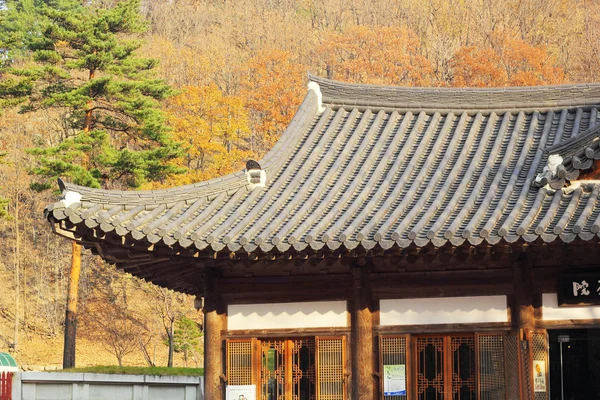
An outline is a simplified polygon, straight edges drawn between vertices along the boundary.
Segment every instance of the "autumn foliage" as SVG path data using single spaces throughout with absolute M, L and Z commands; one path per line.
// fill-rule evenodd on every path
M 406 28 L 384 27 L 371 28 L 363 26 L 356 26 L 341 32 L 334 32 L 328 35 L 322 44 L 316 50 L 318 58 L 323 65 L 328 78 L 349 82 L 411 86 L 425 86 L 436 84 L 429 61 L 418 51 L 419 41 L 412 31 Z
M 505 36 L 496 48 L 470 46 L 461 48 L 455 55 L 451 61 L 454 70 L 453 85 L 458 86 L 488 87 L 493 86 L 529 86 L 566 83 L 568 79 L 564 70 L 556 65 L 555 59 L 543 48 L 533 46 L 520 39 L 516 39 Z
M 271 148 L 291 120 L 300 102 L 305 91 L 306 67 L 298 62 L 297 58 L 293 53 L 279 50 L 261 51 L 247 61 L 244 69 L 241 73 L 241 95 L 249 112 L 253 130 L 251 150 L 259 154 L 263 154 Z
M 214 83 L 209 85 L 199 86 L 187 86 L 182 88 L 181 94 L 169 99 L 165 106 L 169 116 L 169 121 L 175 139 L 185 144 L 186 148 L 185 155 L 177 161 L 188 170 L 187 174 L 176 178 L 174 183 L 181 184 L 197 182 L 233 172 L 241 167 L 246 160 L 254 155 L 251 149 L 251 135 L 248 111 L 244 106 L 244 101 L 240 96 L 224 95 Z

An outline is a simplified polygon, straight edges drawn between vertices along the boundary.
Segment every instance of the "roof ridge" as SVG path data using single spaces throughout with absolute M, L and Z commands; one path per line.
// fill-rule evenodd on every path
M 371 108 L 417 109 L 445 110 L 449 111 L 456 110 L 490 111 L 497 110 L 521 110 L 528 111 L 591 106 L 600 104 L 600 83 L 590 83 L 538 86 L 479 88 L 463 87 L 459 88 L 449 87 L 421 87 L 376 85 L 349 83 L 324 78 L 309 74 L 309 81 L 317 83 L 323 96 L 323 102 L 333 107 L 354 106 L 367 106 Z

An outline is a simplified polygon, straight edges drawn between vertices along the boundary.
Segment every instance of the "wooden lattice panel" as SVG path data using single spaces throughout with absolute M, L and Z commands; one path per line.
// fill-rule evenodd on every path
M 253 384 L 252 344 L 252 340 L 232 340 L 227 342 L 228 349 L 227 354 L 227 369 L 228 385 L 249 385 Z
M 407 365 L 407 341 L 406 337 L 381 337 L 381 357 L 382 365 Z M 408 396 L 404 395 L 402 396 L 383 396 L 384 400 L 406 400 Z
M 543 361 L 545 364 L 545 372 L 546 392 L 534 392 L 534 400 L 548 400 L 548 375 L 549 365 L 548 348 L 547 333 L 544 331 L 541 332 L 533 332 L 532 337 L 531 343 L 531 347 L 532 361 Z M 531 373 L 536 375 L 537 371 L 532 369 Z
M 420 337 L 416 339 L 416 351 L 417 355 L 416 359 L 417 381 L 417 398 L 420 400 L 443 400 L 445 389 L 445 374 L 446 372 L 444 354 L 444 337 Z
M 505 358 L 506 399 L 519 399 L 520 397 L 519 370 L 520 372 L 519 363 L 519 339 L 517 333 L 507 333 L 505 336 L 504 359 Z
M 275 399 L 280 400 L 285 400 L 286 372 L 286 340 L 274 340 L 272 341 L 261 341 L 261 369 L 260 373 L 261 391 L 261 400 L 267 400 Z
M 471 336 L 465 337 L 451 337 L 450 347 L 451 353 L 451 362 L 452 368 L 451 372 L 452 390 L 452 400 L 476 400 L 477 394 L 477 381 L 475 351 L 475 338 Z
M 344 400 L 344 342 L 342 338 L 319 338 L 317 341 L 317 367 L 318 389 L 318 400 Z
M 530 344 L 527 340 L 519 339 L 520 345 L 520 360 L 519 364 L 521 369 L 524 394 L 524 396 L 528 396 L 524 400 L 533 399 L 533 395 L 532 368 L 533 355 L 531 353 L 529 348 Z
M 479 368 L 479 400 L 506 400 L 505 366 L 505 338 L 503 334 L 482 334 L 477 337 Z
M 292 359 L 291 361 L 292 367 L 291 375 L 292 391 L 292 400 L 316 400 L 316 390 L 315 343 L 313 339 L 299 339 L 288 342 L 291 347 L 290 351 Z

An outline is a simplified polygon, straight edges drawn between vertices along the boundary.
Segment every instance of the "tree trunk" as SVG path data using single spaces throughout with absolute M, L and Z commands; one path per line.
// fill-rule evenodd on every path
M 81 266 L 81 246 L 73 240 L 72 245 L 72 260 L 70 272 L 67 300 L 67 305 L 65 321 L 63 360 L 63 368 L 75 368 L 76 343 L 76 334 L 78 291 L 79 281 Z M 92 125 L 92 113 L 93 101 L 90 100 L 85 115 L 83 130 L 85 132 L 89 132 Z M 93 79 L 95 75 L 95 70 L 89 70 L 89 80 Z
M 65 320 L 64 342 L 63 363 L 63 369 L 75 367 L 76 343 L 77 312 L 78 292 L 78 288 L 81 264 L 81 246 L 73 240 L 72 245 L 72 260 L 70 272 L 67 300 L 67 306 Z
M 18 348 L 18 341 L 20 318 L 19 310 L 20 306 L 20 253 L 20 243 L 19 220 L 19 193 L 18 189 L 15 198 L 15 234 L 14 257 L 15 285 L 15 318 L 14 325 L 13 350 L 16 352 Z
M 168 363 L 167 367 L 173 367 L 173 363 L 174 343 L 174 321 L 172 318 L 170 321 L 170 325 L 168 334 L 169 348 L 168 359 Z

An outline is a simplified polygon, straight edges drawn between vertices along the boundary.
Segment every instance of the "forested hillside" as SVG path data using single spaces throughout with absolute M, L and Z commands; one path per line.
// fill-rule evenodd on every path
M 71 252 L 70 242 L 53 234 L 43 215 L 43 207 L 56 199 L 54 174 L 92 186 L 125 189 L 149 189 L 197 182 L 239 170 L 249 158 L 259 159 L 272 147 L 293 116 L 306 91 L 307 73 L 349 82 L 418 86 L 520 86 L 600 81 L 600 0 L 213 0 L 144 1 L 133 10 L 143 24 L 115 30 L 115 39 L 104 36 L 102 30 L 128 23 L 112 15 L 91 30 L 85 23 L 94 16 L 110 14 L 120 2 L 115 0 L 92 0 L 67 12 L 75 19 L 64 18 L 64 30 L 48 32 L 48 42 L 14 48 L 14 42 L 25 43 L 17 32 L 32 32 L 39 26 L 56 26 L 56 14 L 37 15 L 42 3 L 63 3 L 32 0 L 0 0 L 0 351 L 10 350 L 21 364 L 61 365 L 62 335 Z M 193 307 L 193 300 L 155 287 L 120 272 L 84 250 L 80 288 L 78 340 L 78 365 L 117 363 L 166 365 L 167 353 L 166 339 L 173 323 L 176 339 L 177 365 L 197 365 L 202 347 L 198 324 L 203 318 Z M 90 43 L 113 57 L 103 65 L 97 51 L 83 45 L 68 30 L 84 35 L 97 34 Z M 64 93 L 77 80 L 79 91 Z M 89 51 L 77 65 L 79 51 Z

